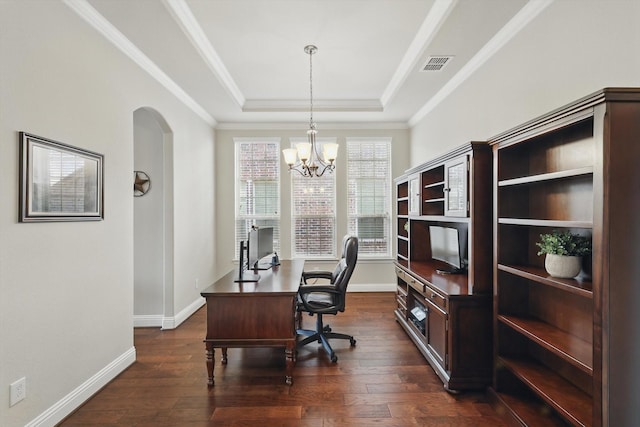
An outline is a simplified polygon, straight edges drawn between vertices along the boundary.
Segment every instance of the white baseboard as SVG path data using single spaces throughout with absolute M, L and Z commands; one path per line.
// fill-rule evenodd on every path
M 133 327 L 162 327 L 164 315 L 160 314 L 158 315 L 133 315 Z
M 176 316 L 172 317 L 163 317 L 161 325 L 162 329 L 174 329 L 177 327 L 194 313 L 201 307 L 205 304 L 205 298 L 200 297 L 197 299 L 184 309 L 179 312 Z
M 350 292 L 395 292 L 397 285 L 393 283 L 387 284 L 383 283 L 371 284 L 361 284 L 353 283 L 348 285 L 347 291 Z
M 136 361 L 136 352 L 135 347 L 132 347 L 106 366 L 74 390 L 26 425 L 25 427 L 53 427 L 71 413 L 132 364 Z
M 133 315 L 133 323 L 134 327 L 159 327 L 163 329 L 174 329 L 177 327 L 205 304 L 204 298 L 199 298 L 175 316 L 151 315 Z

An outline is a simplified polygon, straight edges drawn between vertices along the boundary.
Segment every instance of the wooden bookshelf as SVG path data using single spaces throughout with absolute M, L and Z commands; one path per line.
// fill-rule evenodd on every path
M 638 220 L 640 180 L 637 164 L 640 152 L 640 89 L 604 89 L 490 139 L 494 158 L 494 358 L 495 368 L 492 392 L 498 404 L 504 407 L 516 425 L 543 425 L 607 426 L 628 425 L 629 420 L 640 420 L 640 410 L 630 386 L 635 380 L 628 379 L 628 372 L 637 372 L 635 365 L 640 356 L 638 324 L 638 293 L 632 289 L 640 276 L 640 224 Z M 544 269 L 544 257 L 537 255 L 539 235 L 556 229 L 569 231 L 592 238 L 593 254 L 585 260 L 582 273 L 574 279 L 558 279 L 549 276 Z

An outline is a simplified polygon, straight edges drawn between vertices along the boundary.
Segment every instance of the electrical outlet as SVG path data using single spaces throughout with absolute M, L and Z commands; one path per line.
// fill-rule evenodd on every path
M 195 289 L 198 289 L 199 287 L 199 278 L 196 278 L 195 281 Z
M 26 398 L 26 379 L 27 378 L 23 377 L 18 380 L 10 384 L 10 406 L 13 406 L 22 400 Z

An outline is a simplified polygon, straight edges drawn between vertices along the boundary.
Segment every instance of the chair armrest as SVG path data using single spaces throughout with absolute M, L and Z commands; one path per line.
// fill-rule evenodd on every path
M 332 272 L 328 271 L 310 271 L 308 272 L 303 272 L 302 275 L 302 281 L 306 286 L 308 278 L 309 279 L 320 279 L 331 280 L 333 275 Z
M 304 278 L 316 278 L 331 279 L 332 277 L 332 272 L 328 271 L 323 271 L 318 270 L 314 271 L 304 271 L 302 274 Z

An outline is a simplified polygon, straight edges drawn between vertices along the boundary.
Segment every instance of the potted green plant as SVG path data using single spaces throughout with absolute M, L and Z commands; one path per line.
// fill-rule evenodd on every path
M 591 242 L 590 238 L 571 233 L 570 231 L 559 231 L 555 230 L 548 234 L 540 234 L 541 241 L 535 244 L 540 248 L 538 255 L 546 254 L 545 261 L 545 268 L 552 277 L 563 278 L 571 278 L 576 276 L 580 273 L 582 262 L 582 257 L 591 253 Z

